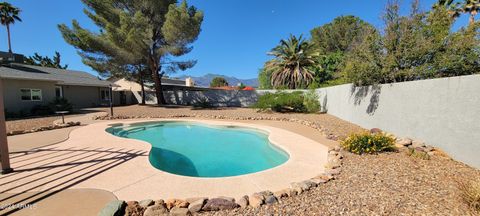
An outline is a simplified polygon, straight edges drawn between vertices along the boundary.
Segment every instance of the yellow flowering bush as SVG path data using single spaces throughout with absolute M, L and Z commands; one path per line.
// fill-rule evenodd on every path
M 385 135 L 381 133 L 375 133 L 366 132 L 358 134 L 353 134 L 348 137 L 340 143 L 342 147 L 346 150 L 356 154 L 363 154 L 365 153 L 370 154 L 385 151 L 389 151 L 394 149 L 395 140 L 391 137 Z

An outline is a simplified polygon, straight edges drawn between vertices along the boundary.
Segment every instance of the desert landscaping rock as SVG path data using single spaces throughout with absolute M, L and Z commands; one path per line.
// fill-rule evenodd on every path
M 220 198 L 212 198 L 214 199 L 209 199 L 202 209 L 202 210 L 207 211 L 214 211 L 232 209 L 237 208 L 238 206 L 236 203 L 229 200 L 224 199 Z
M 277 198 L 273 195 L 270 195 L 266 197 L 265 200 L 265 204 L 272 204 L 277 202 Z
M 296 193 L 301 193 L 305 191 L 308 191 L 312 186 L 312 185 L 306 182 L 306 181 L 304 182 L 296 182 L 291 184 L 291 188 L 296 190 L 298 192 Z
M 245 195 L 246 196 L 239 197 L 241 198 L 236 199 L 236 202 L 240 207 L 244 208 L 248 206 L 249 204 L 249 197 Z
M 191 197 L 193 198 L 189 198 L 185 199 L 186 202 L 191 203 L 195 202 L 202 199 L 205 200 L 209 199 L 207 198 L 209 197 Z
M 156 203 L 151 199 L 144 199 L 146 200 L 142 200 L 137 203 L 141 206 L 141 207 L 146 208 L 149 206 L 153 205 Z
M 274 192 L 274 196 L 278 199 L 284 198 L 285 197 L 286 197 L 290 196 L 288 194 L 288 189 L 284 189 L 276 192 Z
M 320 178 L 312 178 L 310 181 L 314 182 L 316 185 L 320 185 L 326 183 L 327 181 L 327 180 Z
M 412 144 L 411 147 L 414 148 L 420 148 L 418 147 L 422 148 L 426 146 L 424 142 L 418 140 L 414 140 L 413 142 L 412 140 Z
M 179 199 L 167 199 L 169 200 L 165 201 L 166 208 L 170 210 L 171 209 L 174 207 L 183 208 L 187 208 L 189 204 L 187 201 Z
M 203 207 L 207 200 L 207 198 L 200 198 L 198 199 L 197 199 L 193 201 L 189 204 L 188 208 L 191 213 L 195 213 L 200 211 Z
M 99 212 L 98 216 L 123 216 L 124 214 L 124 210 L 126 206 L 127 205 L 125 201 L 121 200 L 115 200 L 110 202 Z
M 144 212 L 144 208 L 140 206 L 138 202 L 136 201 L 130 201 L 126 203 L 128 204 L 127 205 L 125 211 L 125 215 L 132 216 L 142 216 Z
M 249 196 L 249 204 L 253 207 L 255 208 L 260 206 L 264 204 L 265 198 L 263 195 L 256 193 Z
M 401 146 L 406 146 L 404 147 L 411 145 L 412 145 L 412 139 L 408 138 L 404 138 L 400 139 L 395 143 Z
M 339 167 L 335 169 L 329 169 L 325 171 L 326 174 L 331 175 L 339 175 L 341 171 L 341 168 Z
M 172 216 L 183 216 L 192 215 L 188 208 L 173 207 L 170 211 L 169 215 Z
M 155 204 L 155 205 L 147 207 L 147 208 L 144 212 L 144 216 L 161 216 L 168 215 L 168 210 L 165 206 L 161 205 L 159 205 Z
M 235 202 L 235 199 L 231 197 L 220 196 L 216 198 L 223 199 L 227 200 L 231 202 Z

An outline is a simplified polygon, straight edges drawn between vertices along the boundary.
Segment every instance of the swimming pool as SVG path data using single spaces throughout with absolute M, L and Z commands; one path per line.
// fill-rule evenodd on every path
M 262 171 L 278 166 L 286 162 L 289 158 L 287 153 L 270 143 L 268 139 L 268 134 L 257 130 L 241 127 L 213 126 L 205 124 L 190 122 L 173 121 L 171 122 L 155 122 L 137 123 L 129 125 L 120 125 L 107 128 L 107 132 L 120 137 L 142 140 L 151 144 L 152 148 L 150 152 L 149 159 L 150 163 L 156 168 L 160 170 L 179 175 L 197 177 L 220 177 L 235 176 Z

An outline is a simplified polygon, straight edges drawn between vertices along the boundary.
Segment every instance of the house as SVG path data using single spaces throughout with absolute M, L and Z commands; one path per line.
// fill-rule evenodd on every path
M 114 105 L 126 105 L 137 104 L 141 102 L 141 95 L 142 93 L 140 84 L 134 81 L 128 80 L 124 78 L 111 78 L 107 80 L 111 82 L 116 86 L 113 89 L 113 97 Z M 195 91 L 206 90 L 207 88 L 198 87 L 194 86 L 194 80 L 189 77 L 184 80 L 175 78 L 162 77 L 162 87 L 164 94 L 166 98 L 170 97 L 174 92 L 179 91 L 186 91 L 184 90 Z M 144 87 L 146 95 L 146 104 L 156 104 L 156 100 L 155 91 L 152 83 L 147 82 Z
M 76 108 L 96 107 L 97 106 L 108 105 L 110 100 L 110 88 L 113 84 L 108 81 L 102 80 L 88 73 L 79 71 L 60 69 L 22 64 L 23 60 L 23 56 L 19 55 L 7 63 L 0 55 L 0 60 L 4 62 L 0 67 L 0 79 L 2 79 L 3 85 L 4 102 L 6 111 L 12 113 L 29 113 L 35 106 L 47 105 L 57 97 L 61 97 L 65 98 Z

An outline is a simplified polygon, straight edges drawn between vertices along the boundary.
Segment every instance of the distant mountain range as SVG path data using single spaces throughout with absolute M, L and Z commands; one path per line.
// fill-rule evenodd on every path
M 216 77 L 222 77 L 226 79 L 230 86 L 235 86 L 239 84 L 240 83 L 242 83 L 247 86 L 258 87 L 258 81 L 256 78 L 248 79 L 241 79 L 234 77 L 217 74 L 208 74 L 198 77 L 190 76 L 186 76 L 186 75 L 178 77 L 178 78 L 183 80 L 187 78 L 187 77 L 191 77 L 194 81 L 196 86 L 208 87 L 209 86 L 212 79 Z

